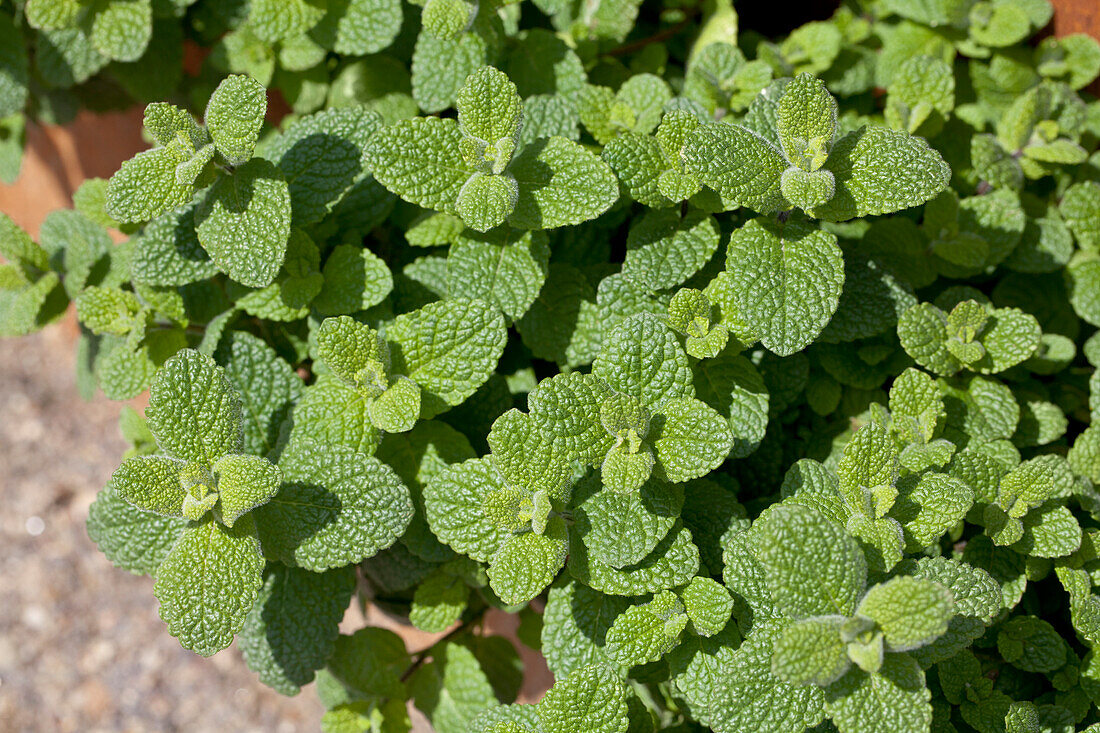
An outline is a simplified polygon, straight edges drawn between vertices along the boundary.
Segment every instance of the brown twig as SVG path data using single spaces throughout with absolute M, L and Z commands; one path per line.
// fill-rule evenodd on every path
M 427 648 L 417 653 L 416 657 L 412 663 L 402 674 L 399 679 L 403 683 L 407 681 L 425 662 L 429 656 L 429 652 L 439 644 L 450 640 L 460 635 L 482 620 L 485 611 L 483 611 L 472 618 L 464 622 L 449 632 Z

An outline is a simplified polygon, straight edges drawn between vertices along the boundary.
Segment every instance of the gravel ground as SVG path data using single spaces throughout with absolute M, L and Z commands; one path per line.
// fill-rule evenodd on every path
M 316 729 L 323 709 L 310 688 L 294 698 L 285 698 L 261 685 L 233 648 L 206 660 L 179 647 L 157 615 L 151 578 L 134 576 L 112 567 L 85 534 L 87 509 L 117 463 L 125 445 L 117 430 L 118 405 L 102 398 L 86 403 L 76 395 L 73 367 L 73 325 L 65 321 L 33 336 L 0 342 L 0 554 L 0 731 L 223 731 L 292 731 Z

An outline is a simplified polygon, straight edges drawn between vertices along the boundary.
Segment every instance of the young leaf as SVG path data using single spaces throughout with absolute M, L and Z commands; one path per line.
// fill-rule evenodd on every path
M 278 468 L 264 459 L 256 456 L 240 455 L 228 455 L 221 458 L 212 466 L 217 482 L 222 521 L 230 528 L 244 514 L 269 501 L 278 492 L 282 476 Z
M 204 119 L 215 146 L 231 165 L 238 165 L 249 160 L 252 156 L 267 107 L 266 91 L 263 86 L 250 77 L 241 75 L 230 75 L 222 81 L 211 96 L 204 114 Z
M 211 359 L 187 348 L 181 351 L 165 363 L 152 382 L 146 417 L 159 446 L 171 455 L 182 460 L 202 462 L 209 466 L 224 455 L 239 451 L 242 441 L 240 397 L 226 378 L 224 370 Z

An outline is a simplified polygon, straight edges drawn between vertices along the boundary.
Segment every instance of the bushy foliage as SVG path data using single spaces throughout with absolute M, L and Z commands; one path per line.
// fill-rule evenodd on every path
M 390 0 L 252 0 L 250 5 L 122 0 L 17 1 L 15 32 L 52 40 L 70 65 L 137 63 L 160 27 L 233 28 L 217 41 L 212 68 L 235 71 L 210 90 L 200 122 L 184 107 L 156 101 L 144 113 L 151 148 L 77 191 L 76 210 L 51 214 L 37 242 L 0 216 L 0 333 L 27 334 L 77 305 L 81 388 L 123 400 L 150 391 L 145 416 L 124 409 L 120 426 L 132 447 L 90 510 L 88 533 L 116 566 L 153 576 L 161 616 L 183 646 L 208 656 L 237 642 L 261 681 L 288 695 L 316 679 L 327 731 L 408 731 L 408 700 L 442 733 L 617 733 L 653 731 L 1070 731 L 1098 726 L 1100 575 L 1100 104 L 1082 89 L 1100 74 L 1100 44 L 1083 36 L 1027 42 L 1051 20 L 1047 0 L 858 0 L 775 41 L 742 28 L 729 4 L 426 1 L 421 10 Z M 515 648 L 480 625 L 492 607 L 519 614 L 521 641 L 541 651 L 557 681 L 538 705 L 516 705 L 520 664 Z M 411 654 L 393 632 L 371 627 L 340 635 L 338 625 L 352 599 L 371 602 L 429 632 L 448 632 L 434 647 Z M 0 57 L 3 100 L 15 99 L 28 72 L 19 44 Z M 299 111 L 275 130 L 263 122 L 273 79 Z

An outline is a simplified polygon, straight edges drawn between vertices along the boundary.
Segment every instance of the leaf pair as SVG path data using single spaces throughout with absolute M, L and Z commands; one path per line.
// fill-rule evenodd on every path
M 403 432 L 411 429 L 417 419 L 428 419 L 462 402 L 478 389 L 494 371 L 506 339 L 503 315 L 482 301 L 456 299 L 431 303 L 421 309 L 401 315 L 387 326 L 385 338 L 369 327 L 347 316 L 326 319 L 317 331 L 318 355 L 331 373 L 323 375 L 309 388 L 295 410 L 295 434 L 348 446 L 360 452 L 372 454 L 383 432 Z
M 898 334 L 903 347 L 915 361 L 941 376 L 951 376 L 964 369 L 985 374 L 1002 372 L 1029 358 L 1039 346 L 1041 335 L 1039 324 L 1033 316 L 1015 308 L 997 308 L 972 300 L 963 300 L 947 314 L 931 303 L 922 303 L 909 308 L 898 321 Z
M 484 232 L 505 222 L 522 229 L 546 229 L 579 223 L 603 214 L 619 195 L 613 174 L 604 163 L 577 144 L 560 137 L 543 138 L 517 151 L 523 107 L 513 83 L 501 72 L 487 65 L 471 74 L 458 94 L 459 121 L 433 117 L 404 120 L 379 130 L 371 139 L 366 152 L 373 172 L 381 184 L 410 203 L 460 216 L 469 227 Z
M 290 229 L 291 201 L 288 185 L 282 174 L 268 161 L 252 157 L 267 107 L 266 91 L 257 81 L 245 76 L 231 76 L 222 81 L 209 100 L 205 115 L 206 126 L 199 126 L 187 112 L 165 102 L 147 106 L 144 125 L 158 146 L 125 162 L 108 183 L 106 203 L 108 213 L 120 222 L 141 223 L 190 201 L 198 190 L 209 187 L 195 209 L 198 240 L 220 268 L 240 283 L 261 288 L 273 280 L 283 262 Z
M 922 140 L 901 132 L 879 127 L 863 127 L 836 140 L 836 102 L 819 79 L 803 73 L 787 85 L 774 107 L 774 127 L 757 129 L 717 122 L 701 125 L 688 139 L 682 151 L 685 168 L 726 200 L 765 214 L 799 207 L 815 218 L 835 221 L 896 211 L 924 203 L 947 186 L 951 172 L 944 160 Z
M 694 635 L 709 637 L 721 631 L 729 620 L 733 609 L 733 600 L 724 586 L 709 578 L 697 576 L 690 583 L 674 591 L 662 591 L 647 602 L 631 606 L 616 618 L 607 633 L 605 653 L 625 668 L 657 661 L 662 658 L 680 642 L 682 633 L 687 630 Z

